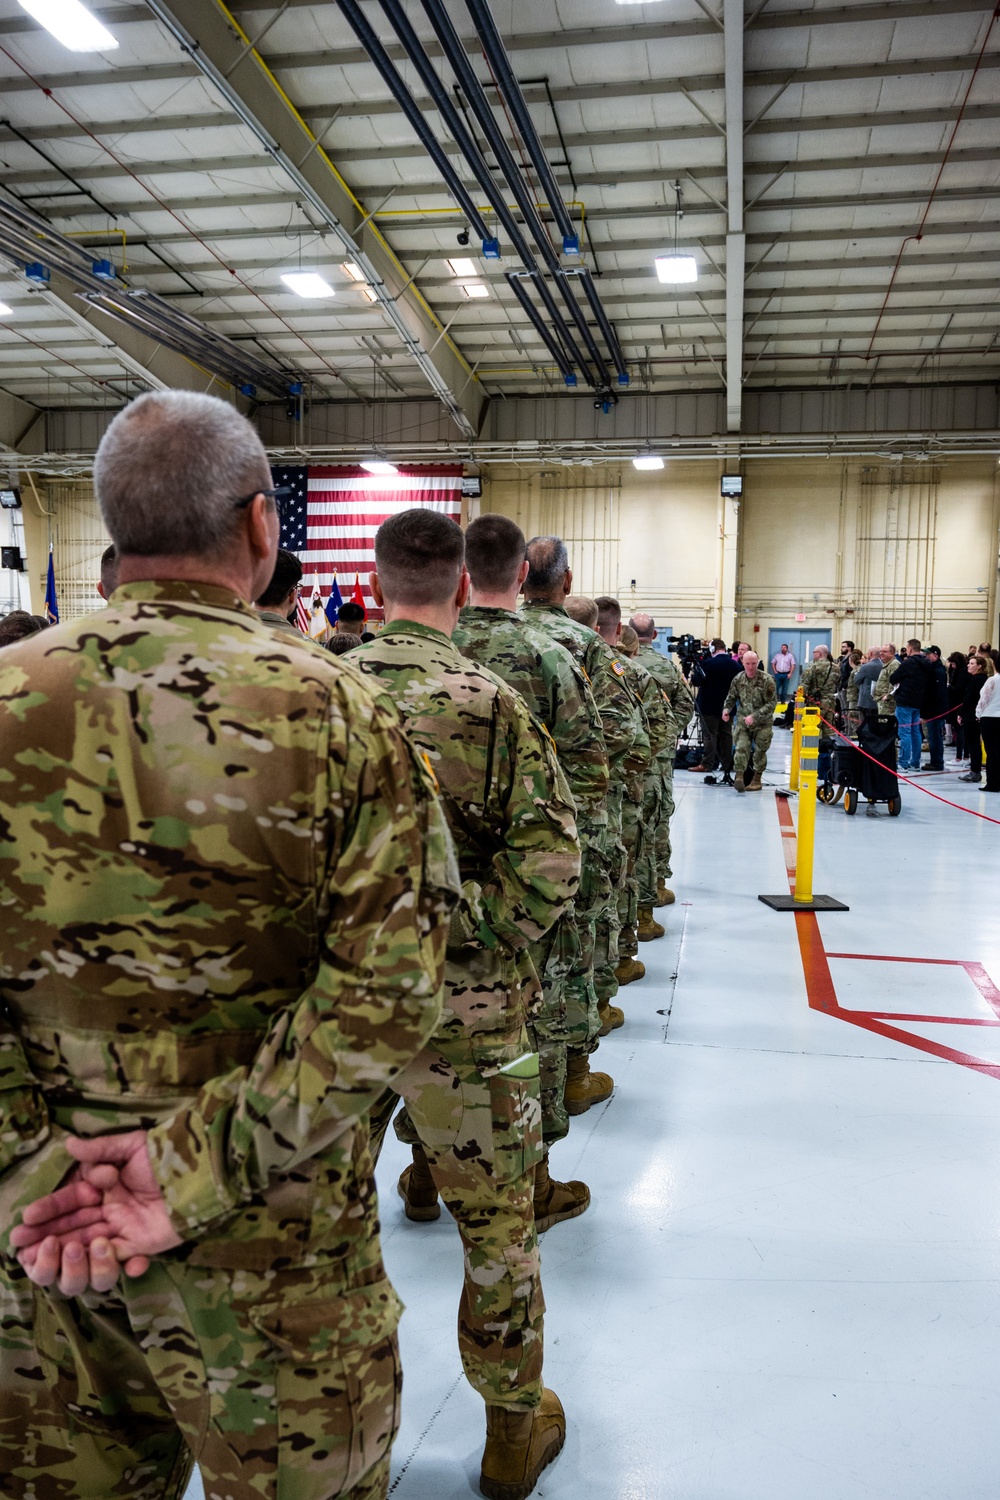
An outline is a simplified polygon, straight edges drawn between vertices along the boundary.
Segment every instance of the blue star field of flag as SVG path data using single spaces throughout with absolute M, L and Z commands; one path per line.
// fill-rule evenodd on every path
M 280 502 L 281 512 L 280 546 L 295 553 L 307 550 L 307 498 L 308 468 L 304 466 L 272 466 L 272 482 L 275 487 L 288 487 L 291 492 Z

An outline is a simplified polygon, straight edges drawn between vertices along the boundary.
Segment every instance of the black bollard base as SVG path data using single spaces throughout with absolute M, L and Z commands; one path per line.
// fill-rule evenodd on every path
M 849 911 L 849 906 L 828 895 L 816 894 L 809 902 L 797 901 L 792 894 L 761 895 L 757 899 L 773 910 L 787 912 L 820 912 Z

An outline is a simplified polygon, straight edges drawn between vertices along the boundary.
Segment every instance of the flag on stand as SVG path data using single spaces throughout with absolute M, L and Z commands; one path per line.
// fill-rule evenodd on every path
M 295 617 L 295 625 L 303 634 L 308 635 L 310 620 L 309 614 L 301 589 L 297 595 Z
M 326 617 L 331 628 L 336 627 L 338 613 L 343 601 L 336 577 L 334 574 L 325 611 Z
M 352 592 L 352 602 L 358 605 L 367 612 L 367 608 L 364 595 L 360 581 L 360 576 L 356 573 L 356 580 L 354 588 Z
M 50 624 L 59 624 L 59 614 L 54 571 L 54 564 L 52 547 L 50 544 L 47 579 L 45 597 L 45 613 Z

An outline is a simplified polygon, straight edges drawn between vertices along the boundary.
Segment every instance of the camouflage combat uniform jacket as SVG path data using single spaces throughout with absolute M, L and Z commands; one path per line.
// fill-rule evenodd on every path
M 581 666 L 567 650 L 519 614 L 497 607 L 469 606 L 463 609 L 452 640 L 465 657 L 488 668 L 522 695 L 531 710 L 550 731 L 578 811 L 589 813 L 601 808 L 608 791 L 608 760 L 600 715 Z
M 63 1130 L 88 1135 L 145 1126 L 153 1167 L 189 1264 L 264 1271 L 344 1254 L 346 1212 L 352 1241 L 378 1229 L 363 1120 L 370 1105 L 417 1052 L 438 1021 L 446 923 L 457 896 L 454 856 L 430 778 L 368 688 L 321 650 L 268 625 L 226 588 L 185 582 L 142 582 L 120 587 L 101 614 L 53 628 L 3 652 L 0 662 L 0 901 L 4 926 L 0 989 L 6 1019 L 0 1063 L 0 1181 L 7 1211 L 51 1189 L 73 1163 L 60 1143 Z
M 892 675 L 897 669 L 900 662 L 893 656 L 888 663 L 884 664 L 881 672 L 872 689 L 872 694 L 876 707 L 878 715 L 882 717 L 896 717 L 896 712 L 894 691 L 892 681 Z
M 268 609 L 259 609 L 257 613 L 262 622 L 279 630 L 291 632 L 300 638 L 305 639 L 301 631 L 288 619 L 276 611 Z
M 724 705 L 724 711 L 729 714 L 735 730 L 741 728 L 753 735 L 758 729 L 771 730 L 773 726 L 773 712 L 776 700 L 776 686 L 773 679 L 759 668 L 752 679 L 744 672 L 733 678 Z M 752 716 L 753 724 L 747 727 L 743 721 L 748 716 Z
M 351 653 L 351 665 L 374 679 L 402 713 L 410 739 L 424 751 L 437 779 L 459 858 L 463 899 L 452 918 L 445 983 L 445 1009 L 439 1031 L 490 1034 L 509 1030 L 522 1018 L 518 959 L 524 948 L 545 934 L 572 899 L 580 877 L 580 853 L 574 807 L 550 741 L 518 695 L 492 673 L 468 661 L 444 633 L 418 623 L 398 619 L 383 629 L 377 639 Z
M 832 731 L 840 679 L 839 665 L 829 658 L 811 662 L 803 672 L 801 682 L 806 705 L 820 708 L 821 718 L 828 722 L 820 724 L 820 736 L 828 736 Z
M 694 710 L 693 696 L 680 670 L 672 660 L 648 645 L 641 645 L 635 659 L 657 682 L 663 693 L 669 708 L 671 720 L 667 743 L 664 752 L 672 760 L 678 739 L 685 728 Z

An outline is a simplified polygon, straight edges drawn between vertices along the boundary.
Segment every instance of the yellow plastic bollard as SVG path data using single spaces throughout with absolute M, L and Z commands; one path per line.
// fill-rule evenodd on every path
M 796 903 L 811 903 L 813 899 L 813 875 L 820 725 L 820 713 L 817 708 L 809 707 L 802 710 L 802 726 L 800 740 L 800 759 L 798 768 L 799 794 L 797 832 L 796 876 L 794 894 Z
M 795 693 L 789 788 L 792 791 L 799 791 L 802 726 L 802 716 L 804 709 L 804 691 L 800 686 Z

